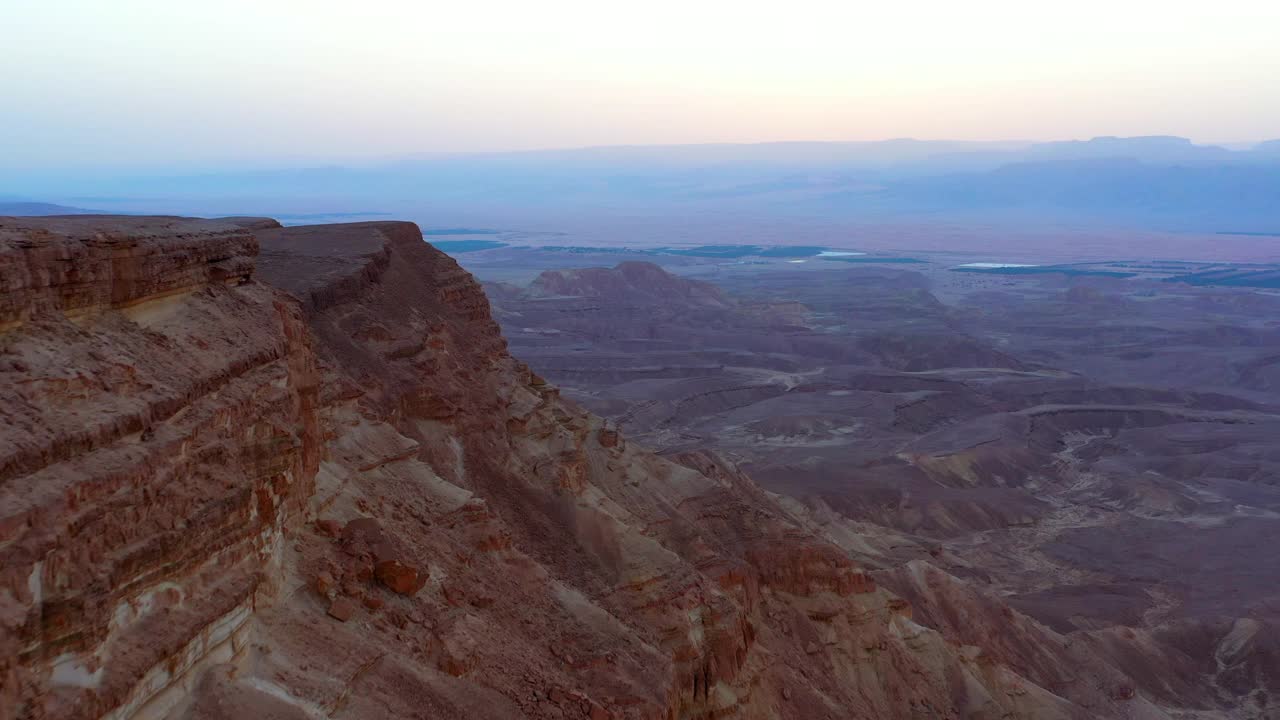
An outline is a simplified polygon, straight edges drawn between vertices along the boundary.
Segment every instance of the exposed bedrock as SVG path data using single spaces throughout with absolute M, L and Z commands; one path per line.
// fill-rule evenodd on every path
M 0 505 L 0 655 L 7 661 L 3 711 L 18 717 L 130 716 L 142 710 L 204 662 L 231 655 L 243 644 L 254 606 L 281 591 L 282 534 L 305 516 L 322 448 L 314 407 L 318 377 L 299 305 L 275 290 L 249 280 L 256 243 L 251 235 L 230 224 L 94 219 L 0 227 L 6 264 L 3 303 L 15 321 L 0 339 Z
M 1063 665 L 1083 657 L 1030 618 L 1018 616 L 1016 638 L 987 648 L 970 627 L 929 628 L 956 615 L 912 615 L 911 605 L 879 584 L 799 506 L 768 493 L 713 453 L 660 458 L 571 403 L 509 353 L 478 283 L 406 222 L 282 228 L 264 220 L 82 219 L 0 220 L 5 321 L 0 350 L 0 718 L 369 718 L 1002 718 L 1164 717 L 1112 667 L 1097 668 L 1098 691 L 1058 691 Z M 892 578 L 911 597 L 927 597 L 934 580 Z M 1008 616 L 970 599 L 993 634 Z

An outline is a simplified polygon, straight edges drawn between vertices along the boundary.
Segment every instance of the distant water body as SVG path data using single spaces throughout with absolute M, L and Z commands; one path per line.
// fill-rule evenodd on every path
M 985 269 L 1016 268 L 1038 267 L 1037 265 L 1031 264 L 1009 263 L 977 262 L 972 263 L 967 263 L 956 266 L 962 268 Z

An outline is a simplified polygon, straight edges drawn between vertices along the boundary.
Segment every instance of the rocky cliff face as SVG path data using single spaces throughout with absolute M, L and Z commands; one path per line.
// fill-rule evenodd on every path
M 284 229 L 266 221 L 80 218 L 0 221 L 0 322 L 0 623 L 0 718 L 464 717 L 469 718 L 1006 718 L 1162 717 L 1116 670 L 1087 674 L 1088 692 L 1037 685 L 1063 680 L 1054 663 L 1079 661 L 1048 635 L 1040 655 L 1017 643 L 1042 641 L 1025 617 L 1009 643 L 984 644 L 982 635 L 1002 630 L 1000 606 L 955 594 L 989 625 L 965 625 L 954 610 L 928 620 L 953 625 L 942 635 L 852 561 L 839 535 L 710 454 L 658 458 L 577 407 L 509 354 L 477 282 L 406 223 L 377 223 Z M 921 571 L 885 579 L 932 606 L 946 579 Z
M 256 240 L 234 224 L 84 218 L 0 225 L 5 332 L 0 343 L 0 545 L 0 654 L 5 666 L 0 715 L 23 717 L 131 717 L 162 696 L 168 705 L 183 695 L 205 666 L 234 657 L 245 644 L 256 604 L 281 590 L 284 534 L 306 520 L 322 447 L 315 408 L 318 375 L 301 308 L 281 293 L 249 280 Z

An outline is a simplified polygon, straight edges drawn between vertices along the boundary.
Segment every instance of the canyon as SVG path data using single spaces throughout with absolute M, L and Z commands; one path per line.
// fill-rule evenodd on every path
M 1180 264 L 1114 263 L 1135 272 L 1092 270 L 1076 265 L 1023 274 L 973 273 L 946 256 L 899 264 L 898 258 L 856 254 L 856 263 L 776 258 L 758 249 L 736 260 L 715 259 L 708 247 L 697 262 L 660 253 L 524 251 L 544 264 L 565 263 L 526 282 L 492 279 L 486 287 L 515 353 L 573 398 L 665 456 L 712 450 L 806 513 L 881 584 L 911 602 L 917 621 L 960 643 L 1004 648 L 1025 663 L 1052 644 L 1046 635 L 1009 644 L 1013 623 L 984 624 L 949 606 L 959 594 L 995 613 L 1020 613 L 1074 648 L 1089 647 L 1131 676 L 1134 690 L 1180 717 L 1275 717 L 1278 567 L 1270 547 L 1280 533 L 1275 439 L 1280 423 L 1273 373 L 1280 346 L 1274 292 L 1177 283 Z M 512 278 L 510 262 L 494 251 L 466 262 L 490 278 Z M 1063 671 L 1036 681 L 1067 698 L 1081 677 Z
M 1272 326 L 1215 334 L 1196 342 L 1253 354 L 1222 381 L 1255 393 L 1139 390 L 1115 383 L 1119 359 L 1078 351 L 1079 329 L 993 345 L 908 271 L 852 268 L 835 277 L 755 275 L 728 287 L 677 277 L 652 264 L 551 272 L 528 286 L 482 284 L 403 221 L 288 227 L 263 219 L 85 216 L 0 220 L 0 718 L 559 718 L 653 720 L 729 718 L 1164 718 L 1275 717 L 1280 641 L 1274 622 L 1274 562 L 1263 539 L 1275 536 Z M 1105 287 L 1052 290 L 1052 302 L 1142 308 Z M 1221 371 L 1217 362 L 1175 364 L 1188 386 Z M 826 327 L 850 305 L 858 307 L 856 342 Z M 1168 524 L 1176 520 L 1204 542 L 1197 556 Z M 1161 604 L 1150 602 L 1169 575 L 1186 581 Z M 1259 308 L 1215 304 L 1222 312 L 1262 317 L 1270 299 Z M 1115 545 L 1140 547 L 1117 572 Z M 1211 479 L 1193 493 L 1178 479 L 1195 474 Z M 1173 363 L 1135 345 L 1134 361 Z

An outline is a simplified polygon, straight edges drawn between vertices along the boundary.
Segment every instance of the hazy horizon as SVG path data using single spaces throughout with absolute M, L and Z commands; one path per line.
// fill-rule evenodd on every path
M 888 137 L 873 139 L 785 139 L 735 142 L 723 141 L 655 143 L 623 143 L 472 150 L 410 150 L 382 153 L 338 155 L 334 154 L 260 155 L 256 157 L 177 161 L 160 159 L 152 161 L 125 161 L 94 164 L 52 164 L 40 166 L 10 166 L 10 169 L 40 172 L 177 173 L 220 173 L 246 171 L 292 170 L 314 168 L 376 166 L 403 162 L 482 158 L 486 156 L 525 156 L 610 151 L 716 148 L 748 148 L 770 146 L 871 146 L 897 143 L 972 145 L 975 152 L 999 146 L 1025 148 L 1040 145 L 1079 143 L 1111 139 L 1130 140 L 1150 138 L 1172 138 L 1189 141 L 1196 147 L 1243 151 L 1280 139 L 1280 128 L 1272 135 L 1252 139 L 1216 142 L 1183 136 L 1151 133 L 1128 136 L 1112 134 L 1072 137 L 977 139 L 946 137 Z
M 832 2 L 803 2 L 786 7 L 658 2 L 630 14 L 579 1 L 536 5 L 492 2 L 445 8 L 388 0 L 351 7 L 337 2 L 227 2 L 205 7 L 144 0 L 25 3 L 7 11 L 8 38 L 0 51 L 0 76 L 11 111 L 0 116 L 0 168 L 215 168 L 372 161 L 425 153 L 502 152 L 592 147 L 939 138 L 961 141 L 1086 139 L 1098 136 L 1178 135 L 1206 143 L 1238 144 L 1272 139 L 1280 129 L 1280 92 L 1265 91 L 1280 74 L 1280 6 L 1244 0 L 1189 4 L 1083 2 L 1062 13 L 1008 1 L 867 8 Z
M 0 49 L 0 80 L 9 112 L 0 113 L 0 199 L 104 212 L 347 214 L 377 212 L 422 219 L 592 216 L 606 225 L 630 215 L 845 219 L 1068 224 L 1198 232 L 1275 232 L 1280 230 L 1280 144 L 1280 73 L 1280 4 L 1238 0 L 1207 4 L 1082 0 L 1067 11 L 1005 0 L 867 7 L 811 0 L 786 6 L 664 0 L 624 11 L 578 0 L 528 4 L 494 1 L 442 7 L 396 0 L 362 3 L 230 0 L 212 6 L 141 0 L 24 3 L 7 11 L 7 41 Z

